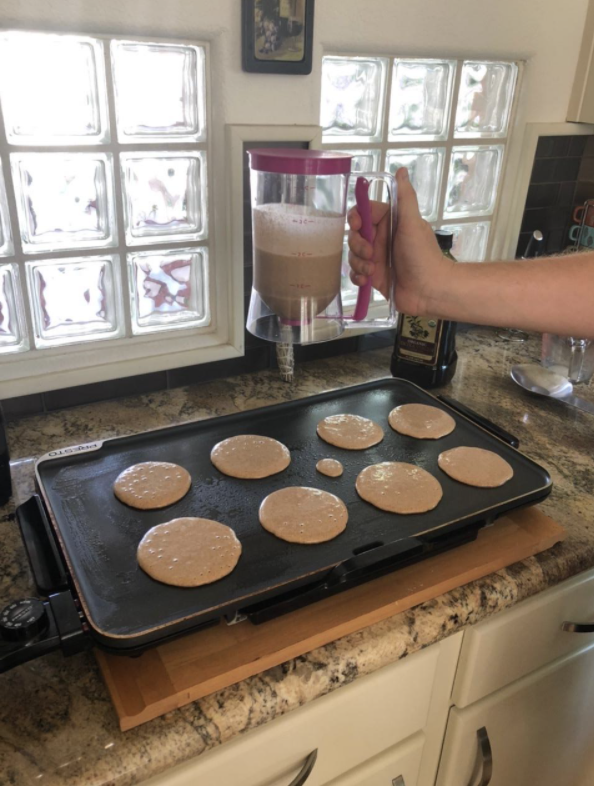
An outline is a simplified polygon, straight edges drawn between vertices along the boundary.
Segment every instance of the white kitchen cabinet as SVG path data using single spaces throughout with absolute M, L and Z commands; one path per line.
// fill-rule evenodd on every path
M 465 707 L 552 662 L 594 642 L 594 634 L 567 633 L 562 628 L 564 622 L 594 622 L 594 571 L 578 575 L 519 604 L 511 609 L 465 630 L 459 665 L 452 700 L 457 707 Z
M 289 786 L 304 770 L 313 751 L 317 751 L 315 763 L 305 783 L 309 786 L 346 786 L 350 783 L 389 786 L 401 776 L 405 786 L 433 786 L 449 707 L 449 703 L 462 637 L 460 633 L 411 656 L 385 667 L 262 727 L 239 737 L 213 751 L 146 781 L 147 786 Z
M 327 786 L 393 786 L 417 786 L 425 739 L 423 733 L 419 733 L 413 737 L 334 780 L 327 784 Z
M 437 786 L 465 786 L 482 783 L 483 756 L 477 733 L 485 728 L 492 752 L 492 775 L 491 786 L 592 786 L 594 780 L 594 643 L 586 648 L 559 660 L 463 709 L 453 708 L 450 713 L 437 782 Z

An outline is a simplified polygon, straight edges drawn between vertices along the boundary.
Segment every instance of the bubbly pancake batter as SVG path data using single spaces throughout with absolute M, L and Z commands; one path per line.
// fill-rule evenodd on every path
M 318 489 L 306 487 L 288 487 L 274 492 L 265 498 L 260 507 L 259 516 L 262 526 L 277 537 L 292 543 L 307 544 L 315 544 L 331 540 L 344 531 L 348 520 L 348 512 L 346 506 L 337 496 Z
M 182 499 L 190 489 L 191 483 L 191 477 L 187 470 L 176 464 L 165 462 L 148 461 L 133 465 L 120 473 L 114 484 L 114 493 L 120 501 L 132 507 L 143 510 L 156 509 L 168 506 Z
M 328 443 L 343 449 L 354 450 L 362 450 L 373 446 L 381 442 L 384 436 L 383 429 L 375 422 L 367 418 L 351 414 L 338 414 L 329 416 L 318 423 L 317 428 L 318 436 Z
M 229 527 L 213 520 L 187 517 L 175 519 L 169 522 L 155 526 L 146 533 L 138 546 L 137 557 L 140 567 L 152 578 L 163 583 L 183 587 L 194 587 L 215 582 L 233 571 L 241 555 L 242 547 L 233 530 Z
M 389 423 L 392 429 L 399 433 L 419 439 L 438 439 L 452 432 L 455 428 L 455 420 L 448 414 L 437 407 L 421 404 L 404 404 L 393 409 L 389 414 Z
M 424 513 L 436 507 L 442 497 L 443 492 L 440 482 L 424 469 L 411 464 L 400 462 L 383 462 L 366 467 L 360 472 L 356 480 L 356 489 L 361 498 L 382 510 L 400 514 Z
M 342 463 L 337 460 L 328 458 L 319 460 L 316 465 L 316 470 L 320 473 L 329 477 L 340 477 L 343 473 L 344 469 Z
M 438 458 L 438 465 L 444 472 L 457 481 L 476 487 L 491 488 L 500 486 L 512 478 L 513 470 L 510 464 L 495 452 L 479 448 L 465 447 L 457 447 L 441 453 Z
M 261 479 L 283 471 L 289 466 L 291 459 L 289 450 L 283 444 L 276 440 L 268 437 L 255 435 L 239 435 L 224 440 L 216 445 L 211 452 L 211 460 L 215 467 L 222 473 L 232 477 L 244 479 Z

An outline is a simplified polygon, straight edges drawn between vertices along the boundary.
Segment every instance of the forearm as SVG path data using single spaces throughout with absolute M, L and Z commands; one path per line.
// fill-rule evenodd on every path
M 518 328 L 594 339 L 594 251 L 566 256 L 508 262 L 472 263 L 456 263 L 441 280 L 436 282 L 426 299 L 426 313 L 442 318 L 485 325 Z

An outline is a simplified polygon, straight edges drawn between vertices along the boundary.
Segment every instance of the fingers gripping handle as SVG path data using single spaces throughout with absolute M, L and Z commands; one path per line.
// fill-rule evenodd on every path
M 366 240 L 371 243 L 373 242 L 373 232 L 369 194 L 370 182 L 364 177 L 358 177 L 356 182 L 355 189 L 356 204 L 362 223 L 360 231 L 361 236 Z M 372 287 L 371 278 L 368 277 L 367 282 L 359 288 L 356 305 L 353 315 L 354 321 L 363 321 L 367 316 L 371 295 Z

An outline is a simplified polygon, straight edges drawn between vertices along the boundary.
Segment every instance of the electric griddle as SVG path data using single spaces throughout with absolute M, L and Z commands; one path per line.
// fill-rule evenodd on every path
M 133 655 L 170 639 L 216 623 L 249 620 L 256 624 L 476 538 L 479 529 L 508 511 L 539 502 L 552 491 L 547 471 L 516 450 L 518 440 L 453 401 L 435 397 L 410 382 L 391 378 L 255 410 L 53 451 L 36 463 L 37 494 L 16 510 L 40 598 L 16 600 L 0 613 L 0 672 L 59 647 L 66 655 L 94 645 L 115 653 Z M 197 516 L 218 520 L 233 527 L 244 548 L 238 566 L 230 575 L 210 585 L 194 588 L 169 587 L 150 578 L 137 565 L 136 549 L 145 532 L 154 525 L 182 516 Z M 336 493 L 349 507 L 347 530 L 330 542 L 314 545 L 289 544 L 266 532 L 258 522 L 258 506 L 270 492 L 291 485 L 309 485 Z M 359 471 L 370 464 L 387 460 L 415 463 L 439 478 L 444 495 L 436 509 L 422 514 L 404 516 L 381 511 L 357 497 L 354 481 Z M 184 499 L 165 509 L 144 512 L 127 507 L 113 494 L 113 482 L 121 471 L 136 463 L 150 460 L 176 462 L 190 471 L 193 486 Z M 210 462 L 210 451 L 218 441 L 244 432 L 277 438 L 291 450 L 292 462 L 286 471 L 262 480 L 238 480 L 221 475 Z M 514 467 L 514 477 L 500 488 L 478 489 L 455 482 L 437 467 L 438 453 L 462 444 L 496 451 Z M 348 412 L 371 418 L 383 426 L 386 436 L 380 444 L 364 451 L 348 451 L 326 444 L 316 434 L 316 424 L 328 415 Z M 419 440 L 394 433 L 387 423 L 390 409 L 404 403 L 426 403 L 446 410 L 456 421 L 456 430 L 440 440 Z M 316 472 L 315 463 L 322 457 L 338 458 L 345 467 L 341 478 L 328 478 Z

